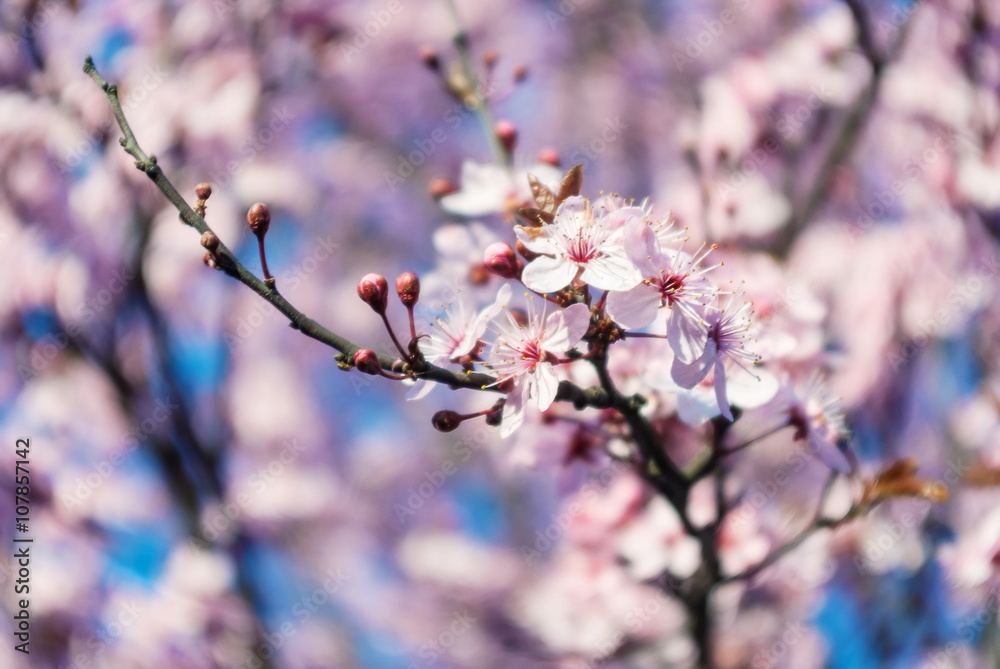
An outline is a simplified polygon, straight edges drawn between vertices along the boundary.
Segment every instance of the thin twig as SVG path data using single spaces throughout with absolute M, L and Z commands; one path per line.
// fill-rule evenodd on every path
M 94 65 L 92 58 L 87 56 L 83 70 L 105 93 L 120 128 L 124 136 L 120 141 L 124 151 L 134 158 L 136 167 L 147 175 L 178 211 L 183 222 L 201 233 L 211 230 L 205 221 L 183 198 L 159 166 L 155 156 L 146 154 L 139 145 L 122 109 L 116 86 L 103 78 Z M 249 271 L 221 241 L 215 253 L 220 269 L 245 285 L 262 297 L 290 320 L 290 326 L 307 336 L 338 350 L 349 360 L 361 347 L 326 328 L 297 309 L 282 296 L 275 287 L 269 287 Z M 495 385 L 496 379 L 486 374 L 456 372 L 423 362 L 414 372 L 414 376 L 459 388 L 499 392 Z M 601 387 L 583 389 L 567 381 L 560 382 L 556 399 L 573 403 L 576 408 L 607 408 L 611 406 L 610 397 Z M 378 354 L 380 365 L 386 370 L 391 370 L 396 359 L 388 355 Z

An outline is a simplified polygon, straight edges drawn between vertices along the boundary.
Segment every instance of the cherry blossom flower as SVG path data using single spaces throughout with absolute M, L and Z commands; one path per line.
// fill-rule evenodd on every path
M 683 388 L 692 389 L 712 371 L 714 388 L 720 412 L 729 420 L 733 419 L 727 395 L 725 361 L 730 361 L 751 375 L 756 376 L 745 364 L 759 361 L 756 355 L 746 350 L 744 346 L 749 336 L 748 332 L 750 325 L 750 302 L 744 302 L 737 307 L 734 299 L 723 311 L 713 310 L 706 315 L 706 322 L 708 326 L 707 340 L 703 354 L 693 362 L 687 363 L 676 356 L 672 365 L 671 375 L 675 382 Z
M 527 323 L 522 325 L 510 311 L 506 311 L 506 322 L 495 322 L 499 329 L 498 337 L 491 349 L 488 365 L 499 374 L 498 384 L 509 380 L 513 382 L 513 388 L 507 395 L 502 417 L 501 436 L 506 437 L 519 427 L 524 419 L 524 411 L 529 401 L 533 401 L 539 410 L 545 411 L 554 401 L 560 380 L 554 368 L 561 356 L 578 344 L 589 328 L 590 320 L 589 308 L 584 304 L 576 304 L 547 315 L 538 313 L 533 298 L 528 301 Z
M 540 163 L 524 170 L 493 164 L 481 164 L 466 160 L 462 167 L 461 180 L 461 189 L 440 199 L 440 204 L 444 210 L 454 215 L 473 218 L 491 214 L 511 212 L 531 202 L 532 198 L 527 175 L 532 174 L 541 182 L 551 187 L 557 187 L 561 177 L 559 170 L 551 165 Z
M 570 284 L 576 278 L 596 288 L 604 290 L 629 290 L 643 278 L 626 256 L 624 248 L 624 223 L 632 217 L 642 218 L 643 210 L 637 207 L 621 208 L 597 217 L 589 200 L 578 195 L 566 199 L 557 209 L 553 223 L 537 227 L 518 226 L 515 233 L 527 249 L 540 255 L 526 266 L 522 275 L 522 281 L 529 289 L 543 293 L 554 292 Z
M 676 511 L 662 498 L 653 498 L 648 504 L 643 514 L 623 529 L 617 538 L 616 545 L 620 555 L 628 560 L 630 573 L 638 580 L 655 578 L 667 571 L 679 578 L 686 578 L 696 571 L 700 563 L 700 548 L 697 540 L 687 534 Z
M 810 452 L 832 469 L 844 474 L 850 473 L 853 468 L 839 445 L 849 436 L 844 417 L 838 400 L 829 396 L 819 373 L 813 375 L 807 383 L 793 390 L 793 395 L 788 409 L 790 423 L 796 427 L 795 440 L 806 440 Z
M 702 267 L 700 263 L 711 249 L 707 248 L 694 256 L 679 250 L 662 250 L 660 228 L 652 226 L 640 219 L 633 218 L 625 225 L 625 248 L 628 256 L 642 275 L 642 282 L 627 291 L 609 293 L 607 308 L 612 319 L 627 329 L 639 329 L 651 324 L 662 306 L 672 310 L 667 323 L 668 340 L 676 356 L 683 362 L 691 362 L 701 356 L 705 349 L 708 328 L 703 318 L 706 307 L 716 298 L 718 291 L 704 276 L 713 267 Z
M 432 324 L 432 330 L 419 343 L 420 349 L 430 363 L 439 365 L 449 362 L 457 362 L 459 358 L 473 352 L 479 341 L 486 331 L 490 321 L 510 299 L 511 291 L 510 285 L 505 283 L 500 288 L 494 303 L 477 312 L 471 311 L 464 300 L 458 300 L 452 309 L 448 309 L 444 317 L 435 318 Z
M 511 290 L 509 284 L 504 283 L 500 288 L 494 303 L 477 312 L 471 309 L 463 298 L 456 301 L 451 308 L 446 308 L 445 316 L 436 318 L 424 328 L 430 330 L 419 340 L 418 345 L 425 358 L 433 364 L 441 366 L 458 362 L 464 356 L 474 354 L 481 346 L 481 340 L 487 329 L 490 321 L 510 299 Z M 424 397 L 435 388 L 437 384 L 423 379 L 417 379 L 406 393 L 407 400 L 416 400 Z

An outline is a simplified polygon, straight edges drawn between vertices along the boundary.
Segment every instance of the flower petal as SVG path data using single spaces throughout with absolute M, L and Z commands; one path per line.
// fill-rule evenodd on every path
M 719 409 L 722 415 L 732 422 L 734 419 L 727 396 L 725 370 L 721 358 L 717 358 L 714 367 L 714 374 L 713 379 L 715 394 Z
M 703 380 L 718 357 L 714 341 L 709 340 L 705 348 L 703 355 L 691 363 L 684 363 L 675 357 L 671 369 L 671 376 L 676 383 L 683 388 L 690 389 L 694 387 Z
M 626 329 L 631 330 L 643 328 L 653 322 L 661 305 L 661 297 L 658 289 L 647 284 L 642 283 L 627 291 L 616 291 L 610 292 L 607 301 L 607 307 L 608 315 L 617 323 Z
M 578 303 L 548 315 L 544 327 L 545 336 L 540 342 L 541 349 L 560 355 L 576 346 L 589 329 L 590 323 L 590 311 L 586 304 Z
M 553 365 L 545 363 L 541 363 L 536 366 L 534 374 L 535 388 L 536 394 L 535 401 L 537 406 L 540 411 L 545 411 L 554 401 L 558 390 L 559 382 L 559 378 Z
M 612 291 L 622 291 L 631 289 L 641 282 L 642 276 L 630 260 L 622 255 L 612 253 L 598 256 L 590 260 L 584 265 L 581 280 L 598 289 Z
M 502 438 L 506 438 L 520 427 L 524 420 L 524 414 L 527 391 L 527 385 L 522 381 L 516 383 L 515 387 L 507 395 L 502 413 L 501 428 L 500 433 Z
M 526 287 L 537 292 L 544 293 L 554 292 L 568 285 L 576 275 L 578 268 L 576 264 L 564 258 L 552 258 L 545 256 L 540 256 L 528 264 L 522 272 L 522 281 Z
M 690 313 L 675 307 L 671 311 L 667 325 L 667 335 L 670 345 L 676 356 L 681 362 L 688 363 L 697 359 L 703 354 L 707 343 L 708 326 L 701 319 Z

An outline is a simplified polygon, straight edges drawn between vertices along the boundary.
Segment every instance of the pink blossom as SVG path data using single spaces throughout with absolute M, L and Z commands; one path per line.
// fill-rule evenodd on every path
M 613 292 L 609 295 L 607 307 L 611 318 L 627 329 L 638 329 L 651 324 L 661 306 L 672 310 L 667 325 L 668 340 L 677 357 L 683 362 L 690 362 L 701 356 L 705 349 L 708 328 L 703 318 L 704 311 L 716 297 L 718 291 L 704 276 L 712 267 L 704 268 L 700 264 L 709 250 L 692 256 L 680 250 L 662 250 L 658 230 L 641 219 L 632 218 L 625 226 L 625 248 L 630 258 L 642 275 L 642 282 L 625 292 Z
M 603 216 L 596 216 L 590 201 L 583 197 L 575 196 L 566 199 L 557 209 L 553 223 L 535 228 L 520 226 L 516 228 L 516 235 L 530 251 L 541 255 L 526 266 L 521 277 L 526 287 L 538 292 L 547 293 L 564 288 L 576 279 L 602 290 L 629 290 L 641 280 L 640 274 L 626 256 L 624 248 L 624 222 L 633 216 L 642 218 L 642 210 L 634 207 L 615 210 Z
M 560 379 L 554 368 L 561 356 L 577 345 L 590 326 L 590 310 L 585 304 L 576 304 L 547 315 L 538 313 L 533 298 L 528 301 L 528 319 L 525 325 L 520 324 L 510 311 L 506 311 L 506 322 L 496 322 L 500 332 L 490 352 L 488 365 L 499 374 L 499 382 L 512 381 L 514 386 L 507 396 L 503 412 L 501 436 L 507 437 L 523 422 L 525 406 L 532 400 L 540 411 L 546 410 L 555 399 Z
M 833 470 L 846 474 L 851 472 L 853 468 L 838 444 L 849 437 L 843 412 L 840 408 L 838 400 L 829 396 L 821 378 L 817 372 L 806 384 L 793 390 L 793 396 L 788 409 L 790 423 L 796 427 L 795 439 L 806 441 L 811 452 Z
M 744 345 L 749 338 L 748 330 L 750 325 L 750 302 L 744 302 L 734 309 L 735 299 L 723 311 L 711 310 L 706 317 L 708 327 L 707 340 L 703 354 L 692 362 L 686 363 L 675 356 L 670 375 L 681 388 L 692 389 L 712 371 L 714 388 L 720 412 L 729 420 L 733 420 L 726 389 L 725 363 L 727 359 L 742 369 L 755 376 L 746 366 L 746 363 L 755 363 L 759 360 L 756 355 L 746 350 Z
M 455 215 L 473 218 L 498 213 L 505 213 L 526 205 L 531 201 L 531 193 L 527 175 L 532 174 L 544 184 L 554 187 L 558 185 L 561 175 L 555 167 L 545 164 L 537 164 L 526 170 L 522 170 L 494 164 L 481 164 L 466 160 L 462 167 L 461 180 L 461 189 L 440 199 L 440 203 L 444 210 Z

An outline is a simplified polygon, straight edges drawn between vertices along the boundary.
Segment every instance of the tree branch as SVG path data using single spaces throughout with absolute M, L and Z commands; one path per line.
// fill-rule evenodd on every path
M 103 91 L 109 102 L 117 122 L 124 136 L 120 141 L 124 151 L 134 158 L 136 168 L 144 172 L 178 211 L 183 222 L 200 233 L 211 230 L 208 224 L 185 200 L 160 168 L 154 155 L 147 155 L 140 147 L 123 111 L 116 86 L 105 80 L 95 67 L 92 57 L 87 56 L 83 70 Z M 289 319 L 290 326 L 307 336 L 337 350 L 349 359 L 362 347 L 326 328 L 297 309 L 280 294 L 276 286 L 269 286 L 252 274 L 235 256 L 221 240 L 215 253 L 220 269 L 230 276 L 238 280 L 263 298 Z M 427 379 L 454 387 L 499 392 L 494 386 L 496 379 L 488 374 L 458 372 L 424 363 L 414 372 L 417 378 Z M 594 407 L 609 408 L 612 400 L 604 389 L 597 387 L 584 389 L 564 380 L 560 385 L 556 399 L 573 403 L 576 408 Z M 397 359 L 380 353 L 379 361 L 383 369 L 390 371 Z

